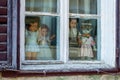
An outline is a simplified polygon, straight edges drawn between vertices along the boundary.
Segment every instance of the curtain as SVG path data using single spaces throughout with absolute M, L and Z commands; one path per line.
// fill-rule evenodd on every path
M 45 12 L 56 13 L 57 11 L 57 0 L 26 0 L 26 11 L 30 11 L 41 12 Z
M 69 4 L 70 10 L 69 9 L 70 13 L 74 13 L 87 14 L 97 14 L 97 0 L 70 0 L 70 6 Z

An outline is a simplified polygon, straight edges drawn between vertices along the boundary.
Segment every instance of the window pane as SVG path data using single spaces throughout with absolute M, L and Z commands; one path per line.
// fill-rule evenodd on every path
M 26 0 L 26 11 L 30 11 L 41 12 L 47 12 L 56 13 L 57 11 L 57 0 Z
M 96 60 L 98 56 L 97 53 L 97 19 L 82 19 L 74 18 L 70 18 L 69 23 L 69 29 L 70 27 L 69 32 L 69 59 L 72 60 Z
M 28 60 L 54 60 L 59 59 L 59 48 L 60 50 L 59 45 L 59 17 L 43 16 L 26 16 L 25 19 L 25 26 L 26 24 L 25 29 L 25 59 Z
M 70 13 L 74 13 L 87 14 L 97 14 L 97 0 L 70 0 L 70 11 L 69 9 Z

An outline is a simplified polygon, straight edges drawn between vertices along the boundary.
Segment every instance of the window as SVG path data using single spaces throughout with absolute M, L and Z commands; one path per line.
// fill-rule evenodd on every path
M 101 5 L 97 4 L 97 0 L 78 0 L 74 1 L 70 0 L 69 9 L 69 15 L 70 13 L 69 18 L 69 58 L 72 60 L 99 60 L 100 58 L 100 31 L 101 33 L 100 24 L 100 18 L 101 18 L 99 9 Z M 74 28 L 75 27 L 77 28 Z
M 24 48 L 23 53 L 23 61 L 26 60 L 26 61 L 29 60 L 59 60 L 60 50 L 60 20 L 60 16 L 59 14 L 60 12 L 58 8 L 59 4 L 56 0 L 45 1 L 39 0 L 31 1 L 33 0 L 26 0 L 25 3 L 25 13 L 23 23 L 24 23 L 23 26 L 26 26 L 22 28 L 24 37 L 23 39 L 24 45 L 23 43 Z M 31 33 L 32 25 L 35 27 L 37 27 L 36 31 L 32 31 L 36 33 Z M 34 43 L 34 47 L 33 45 Z M 42 4 L 39 4 L 40 3 Z
M 116 50 L 115 52 L 116 46 L 116 16 L 115 18 L 116 13 L 115 9 L 116 5 L 116 1 L 114 0 L 109 0 L 109 2 L 108 2 L 104 0 L 54 0 L 21 0 L 20 15 L 20 69 L 23 70 L 56 70 L 61 71 L 80 70 L 92 70 L 107 69 L 115 68 L 116 66 Z

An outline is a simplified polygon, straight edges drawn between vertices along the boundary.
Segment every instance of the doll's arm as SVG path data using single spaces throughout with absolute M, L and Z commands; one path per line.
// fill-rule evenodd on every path
M 82 40 L 81 39 L 82 35 L 79 31 L 77 38 L 77 41 L 79 46 L 82 45 Z
M 25 36 L 28 36 L 28 30 L 25 30 Z
M 82 41 L 79 37 L 78 40 L 79 41 L 77 41 L 79 46 L 83 45 L 82 44 Z
M 95 44 L 96 44 L 92 37 L 91 38 L 91 45 L 93 46 L 93 50 L 96 51 L 97 51 Z
M 51 40 L 53 40 L 55 38 L 55 34 L 51 36 L 50 39 Z
M 93 47 L 94 52 L 95 51 L 97 51 L 97 49 L 95 45 Z
M 38 39 L 37 40 L 39 44 L 41 40 L 42 40 L 41 33 L 41 28 L 39 28 L 38 31 Z

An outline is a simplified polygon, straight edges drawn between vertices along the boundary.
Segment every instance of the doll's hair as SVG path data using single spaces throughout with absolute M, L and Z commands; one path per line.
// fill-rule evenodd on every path
M 43 29 L 47 29 L 45 30 L 49 31 L 49 29 L 47 25 L 46 24 L 42 24 L 41 26 L 41 30 Z
M 26 28 L 28 31 L 30 26 L 31 26 L 30 22 L 29 24 L 26 24 Z
M 31 25 L 31 24 L 35 23 L 39 23 L 36 21 L 31 21 L 31 22 L 25 25 L 27 30 L 29 30 L 29 28 Z
M 91 23 L 87 23 L 85 22 L 80 24 L 82 25 L 81 28 L 81 29 L 90 28 L 92 28 L 92 24 Z M 88 27 L 85 27 L 86 26 Z
M 78 24 L 79 19 L 78 21 L 78 18 L 69 18 L 69 22 L 73 21 L 71 20 L 76 20 Z

